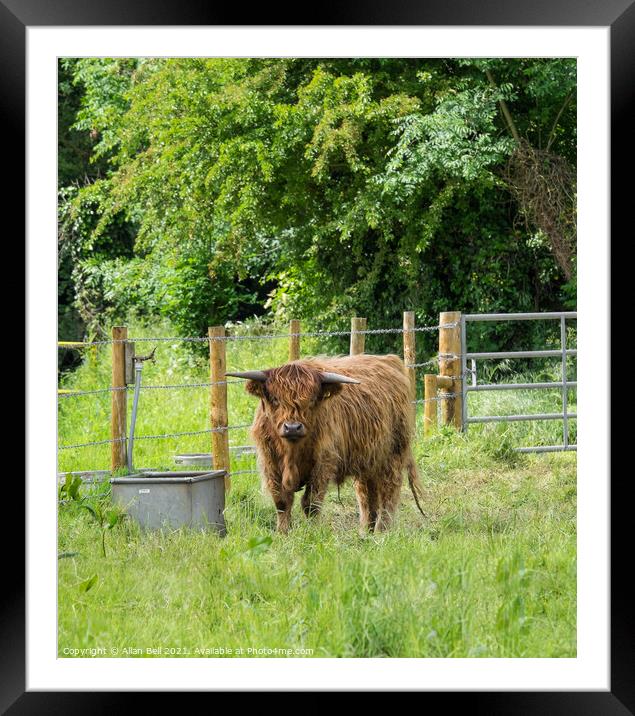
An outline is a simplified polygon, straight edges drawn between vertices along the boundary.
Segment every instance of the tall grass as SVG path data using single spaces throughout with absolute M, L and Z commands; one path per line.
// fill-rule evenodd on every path
M 236 474 L 226 507 L 227 537 L 187 530 L 145 533 L 126 519 L 105 534 L 106 557 L 101 547 L 102 532 L 89 513 L 70 500 L 59 507 L 59 578 L 59 655 L 75 655 L 72 649 L 106 648 L 106 656 L 217 656 L 221 656 L 406 657 L 570 657 L 576 654 L 576 471 L 575 454 L 521 455 L 512 449 L 519 444 L 559 443 L 561 426 L 553 423 L 475 425 L 464 435 L 445 428 L 428 440 L 416 440 L 415 451 L 424 483 L 426 519 L 422 519 L 405 487 L 396 527 L 388 534 L 359 537 L 354 492 L 349 484 L 328 494 L 322 518 L 308 522 L 295 504 L 293 528 L 287 536 L 274 534 L 275 510 L 255 474 Z M 209 394 L 207 389 L 143 390 L 136 432 L 139 436 L 208 428 Z M 109 438 L 109 394 L 60 399 L 59 428 L 61 445 Z M 144 385 L 208 381 L 206 357 L 195 357 L 177 343 L 158 345 L 156 363 L 144 366 Z M 471 414 L 557 412 L 560 408 L 558 392 L 526 391 L 518 393 L 474 393 L 469 396 Z M 173 469 L 174 454 L 210 451 L 210 435 L 160 440 L 139 440 L 135 445 L 136 466 Z M 236 370 L 280 364 L 286 359 L 287 344 L 284 340 L 228 342 L 228 368 Z M 63 381 L 66 388 L 88 390 L 109 386 L 109 351 L 105 349 Z M 109 446 L 59 451 L 60 471 L 109 467 Z M 240 385 L 229 385 L 230 424 L 250 423 L 255 405 Z M 108 483 L 81 489 L 108 504 Z M 307 338 L 301 347 L 305 355 L 333 349 Z M 233 470 L 254 468 L 252 457 L 233 458 Z M 231 444 L 247 444 L 247 430 L 229 432 Z M 501 378 L 521 383 L 537 377 L 508 374 Z M 156 326 L 153 335 L 167 335 L 167 326 Z M 576 409 L 573 390 L 569 410 Z

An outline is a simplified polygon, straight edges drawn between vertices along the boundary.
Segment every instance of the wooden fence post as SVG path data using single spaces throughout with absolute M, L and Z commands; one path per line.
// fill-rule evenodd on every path
M 437 376 L 433 374 L 425 374 L 424 379 L 424 407 L 423 430 L 424 437 L 428 436 L 437 429 Z
M 367 329 L 367 318 L 353 317 L 351 320 L 350 354 L 351 355 L 355 355 L 364 353 L 365 347 L 365 333 L 358 333 Z
M 290 335 L 289 340 L 289 362 L 301 359 L 300 358 L 300 337 L 301 325 L 299 320 L 291 319 L 289 325 L 289 331 Z
M 125 349 L 127 337 L 127 326 L 114 326 L 112 330 L 112 374 L 111 385 L 112 389 L 111 408 L 111 458 L 111 471 L 125 467 L 127 463 L 126 440 L 127 402 L 125 367 Z
M 227 473 L 225 477 L 225 488 L 227 492 L 231 488 L 228 426 L 228 420 L 226 372 L 226 349 L 225 330 L 224 326 L 208 327 L 208 332 L 210 347 L 210 409 L 212 436 L 212 446 L 213 468 L 217 470 L 225 470 Z M 217 430 L 224 427 L 224 430 Z
M 416 363 L 415 326 L 415 313 L 412 311 L 406 311 L 403 315 L 403 350 L 404 360 L 410 381 L 411 387 L 411 399 L 416 400 L 416 373 L 414 367 L 409 367 Z M 416 406 L 414 406 L 416 413 Z
M 440 396 L 441 400 L 441 408 L 442 424 L 447 425 L 453 425 L 459 429 L 462 429 L 462 388 L 461 365 L 461 312 L 441 312 L 439 324 L 439 376 L 450 378 L 452 383 L 444 381 L 439 386 L 443 392 Z M 455 397 L 443 399 L 443 394 L 454 393 Z

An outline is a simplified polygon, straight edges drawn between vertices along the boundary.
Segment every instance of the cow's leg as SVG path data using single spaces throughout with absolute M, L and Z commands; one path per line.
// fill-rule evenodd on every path
M 269 474 L 265 474 L 265 485 L 273 500 L 277 513 L 277 531 L 285 533 L 289 530 L 291 513 L 294 497 L 294 492 L 285 488 L 282 483 L 281 475 Z
M 386 530 L 390 528 L 393 522 L 396 509 L 399 503 L 401 488 L 403 477 L 400 470 L 390 470 L 389 474 L 382 480 L 378 482 L 378 489 L 379 505 L 378 515 L 375 527 L 375 532 Z
M 378 498 L 377 489 L 374 481 L 370 480 L 356 479 L 354 482 L 354 487 L 356 494 L 359 509 L 360 521 L 360 534 L 364 534 L 368 531 L 373 531 L 377 520 L 378 504 Z
M 335 480 L 338 462 L 336 458 L 334 458 L 328 453 L 316 456 L 315 462 L 302 499 L 302 506 L 307 517 L 316 517 L 320 512 L 326 495 L 329 482 Z
M 277 531 L 284 533 L 288 532 L 291 522 L 291 510 L 294 498 L 294 491 L 289 492 L 281 488 L 273 497 L 277 513 Z
M 371 532 L 375 529 L 378 518 L 379 506 L 379 502 L 377 486 L 375 480 L 368 480 L 367 486 L 369 501 L 369 522 L 368 527 Z
M 312 516 L 311 496 L 312 488 L 311 482 L 307 482 L 304 492 L 301 499 L 301 505 L 304 512 L 307 517 Z
M 307 484 L 301 502 L 304 512 L 307 517 L 314 517 L 319 516 L 326 493 L 328 485 L 328 479 L 322 475 L 315 474 Z

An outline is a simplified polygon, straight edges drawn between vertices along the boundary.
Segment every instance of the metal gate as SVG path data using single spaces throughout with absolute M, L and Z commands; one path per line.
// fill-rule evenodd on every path
M 463 431 L 467 431 L 469 424 L 491 422 L 503 422 L 549 420 L 563 420 L 563 445 L 535 446 L 516 448 L 517 452 L 547 452 L 576 451 L 578 445 L 569 443 L 569 420 L 577 418 L 576 413 L 568 413 L 568 388 L 577 387 L 577 381 L 567 381 L 567 357 L 577 355 L 577 350 L 566 348 L 566 320 L 577 318 L 577 312 L 552 312 L 548 313 L 482 314 L 465 314 L 461 316 L 461 334 L 462 416 Z M 467 352 L 467 324 L 471 322 L 494 321 L 511 321 L 514 320 L 560 320 L 561 348 L 557 350 L 515 351 L 509 352 Z M 468 392 L 531 389 L 550 389 L 560 387 L 562 392 L 562 412 L 524 415 L 504 415 L 469 417 L 467 407 L 467 396 Z M 474 381 L 469 386 L 466 377 L 470 371 L 467 367 L 468 360 L 510 359 L 552 357 L 561 357 L 561 380 L 556 382 L 542 383 L 478 384 Z

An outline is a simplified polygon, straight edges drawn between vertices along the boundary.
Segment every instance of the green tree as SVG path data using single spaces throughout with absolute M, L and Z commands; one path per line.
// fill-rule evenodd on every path
M 521 150 L 563 166 L 563 191 L 574 197 L 575 127 L 575 60 L 243 59 L 196 59 L 80 60 L 73 77 L 85 87 L 76 126 L 98 137 L 93 156 L 108 163 L 107 173 L 68 197 L 62 205 L 62 234 L 82 246 L 76 261 L 77 277 L 90 267 L 91 289 L 77 299 L 100 316 L 131 309 L 168 315 L 183 332 L 201 332 L 206 324 L 268 311 L 272 316 L 309 318 L 314 325 L 340 326 L 342 316 L 354 312 L 371 317 L 374 326 L 395 325 L 403 308 L 416 309 L 420 320 L 435 320 L 438 310 L 514 310 L 559 308 L 575 292 L 572 250 L 564 264 L 554 249 L 553 232 L 565 225 L 568 249 L 572 246 L 571 201 L 549 225 L 520 190 L 517 167 Z M 120 241 L 124 225 L 135 244 Z

